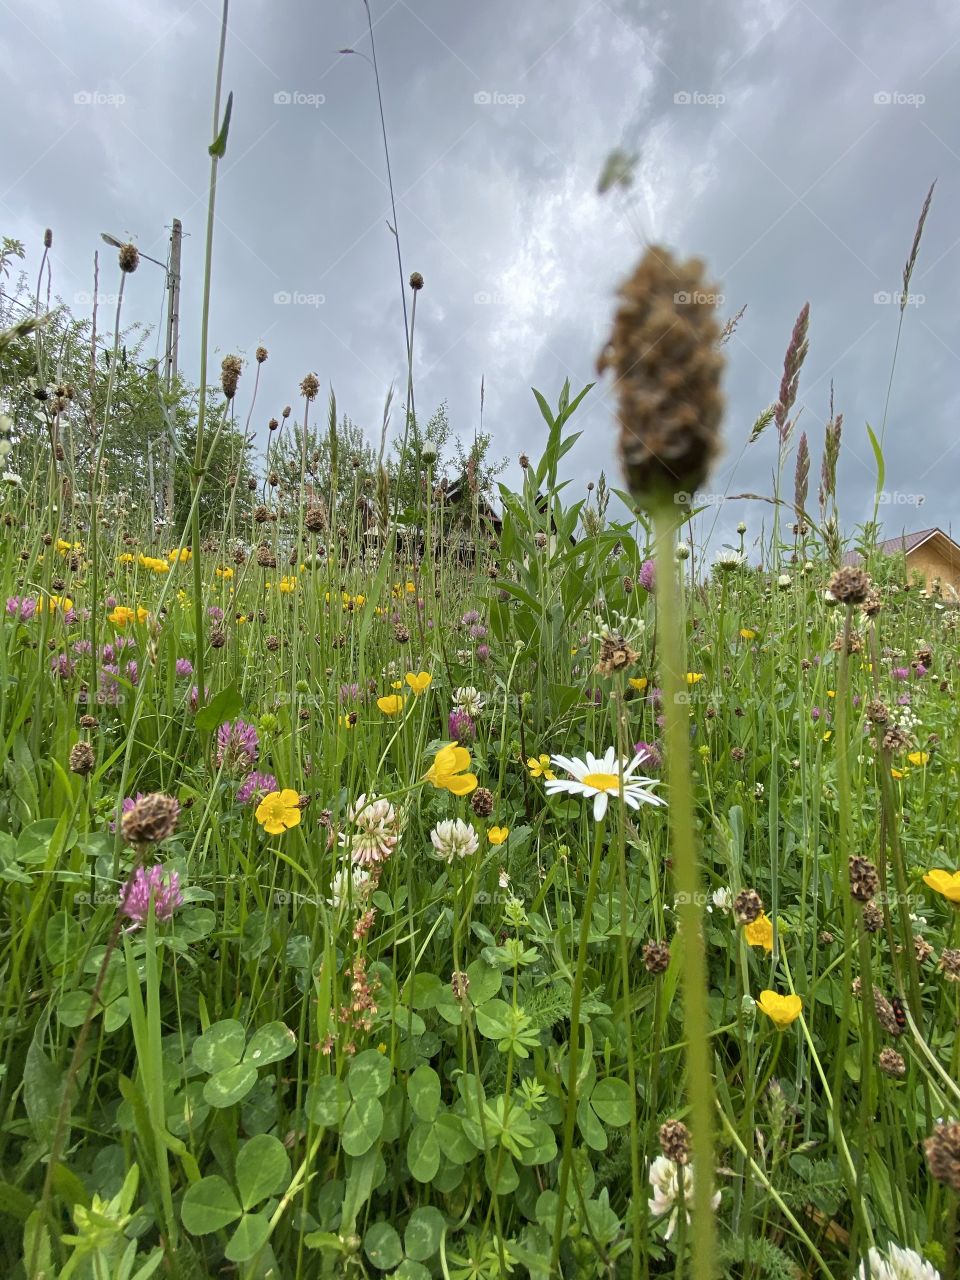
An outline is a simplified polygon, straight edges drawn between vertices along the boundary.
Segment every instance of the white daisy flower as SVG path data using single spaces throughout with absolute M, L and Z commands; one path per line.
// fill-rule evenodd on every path
M 788 589 L 791 585 L 791 577 L 787 574 L 780 574 L 777 580 L 778 589 Z
M 744 565 L 745 557 L 740 551 L 730 548 L 721 548 L 715 556 L 715 568 L 721 572 L 728 572 L 739 569 Z
M 617 759 L 615 748 L 611 746 L 602 758 L 587 752 L 585 761 L 558 755 L 552 757 L 552 763 L 572 775 L 571 779 L 554 779 L 546 781 L 545 788 L 548 794 L 563 792 L 594 798 L 593 813 L 597 822 L 605 815 L 610 795 L 619 797 L 622 783 L 623 799 L 630 808 L 637 809 L 644 803 L 661 806 L 667 803 L 648 789 L 658 785 L 658 780 L 641 776 L 632 776 L 636 768 L 645 758 L 646 752 L 639 753 L 628 763 Z
M 440 821 L 431 833 L 431 840 L 438 857 L 449 863 L 476 853 L 479 847 L 479 836 L 474 827 L 458 818 Z
M 689 1208 L 693 1198 L 694 1168 L 692 1161 L 688 1166 L 681 1166 L 661 1154 L 652 1161 L 649 1173 L 652 1195 L 648 1202 L 650 1213 L 656 1217 L 670 1215 L 665 1239 L 669 1240 L 676 1228 L 681 1191 L 680 1178 L 684 1179 L 682 1190 L 686 1209 L 688 1225 L 690 1221 Z M 720 1202 L 720 1191 L 715 1191 L 711 1203 L 713 1209 L 717 1209 Z
M 871 1248 L 866 1259 L 862 1262 L 854 1280 L 940 1280 L 940 1273 L 914 1250 L 890 1244 L 884 1252 L 876 1248 Z

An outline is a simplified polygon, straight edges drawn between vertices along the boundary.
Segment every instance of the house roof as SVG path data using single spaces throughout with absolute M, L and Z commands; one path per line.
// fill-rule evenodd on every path
M 878 543 L 877 550 L 885 555 L 908 554 L 938 535 L 946 541 L 953 550 L 960 556 L 960 546 L 939 528 L 935 527 L 910 533 L 905 532 L 898 536 Z M 848 565 L 857 565 L 863 559 L 857 551 L 848 551 L 843 558 L 843 564 Z

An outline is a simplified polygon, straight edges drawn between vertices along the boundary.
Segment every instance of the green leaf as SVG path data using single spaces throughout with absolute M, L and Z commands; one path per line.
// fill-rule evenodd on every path
M 590 1101 L 600 1120 L 609 1125 L 619 1127 L 629 1124 L 631 1113 L 630 1087 L 628 1083 L 621 1079 L 611 1077 L 598 1081 L 591 1095 Z
M 5 1182 L 0 1182 L 0 1212 L 19 1219 L 25 1222 L 34 1208 L 34 1199 L 12 1184 Z
M 194 718 L 194 723 L 197 729 L 205 732 L 215 730 L 223 723 L 236 717 L 243 710 L 243 701 L 235 684 L 231 684 L 214 696 L 208 704 L 199 710 Z M 227 121 L 230 108 L 228 102 Z
M 240 1263 L 250 1261 L 263 1247 L 270 1235 L 270 1221 L 265 1213 L 244 1214 L 225 1250 L 225 1256 L 232 1261 Z
M 243 1054 L 246 1037 L 245 1029 L 241 1023 L 235 1020 L 227 1019 L 216 1023 L 194 1041 L 192 1048 L 192 1057 L 196 1065 L 209 1075 L 239 1063 Z
M 481 1005 L 500 993 L 503 979 L 500 970 L 488 964 L 483 959 L 478 959 L 470 964 L 467 969 L 470 997 L 474 1005 Z
M 327 1076 L 308 1088 L 305 1101 L 305 1111 L 311 1121 L 320 1126 L 338 1128 L 342 1122 L 350 1105 L 350 1096 L 345 1084 L 334 1076 Z
M 370 1149 L 379 1137 L 383 1126 L 383 1109 L 378 1099 L 373 1096 L 365 1096 L 354 1100 L 344 1120 L 341 1132 L 341 1140 L 344 1153 L 353 1156 L 360 1156 Z
M 243 1062 L 216 1073 L 206 1083 L 203 1090 L 203 1098 L 210 1106 L 221 1109 L 234 1105 L 249 1093 L 257 1081 L 257 1069 Z
M 375 1049 L 371 1049 L 361 1053 L 352 1060 L 347 1076 L 347 1085 L 353 1098 L 380 1097 L 389 1087 L 392 1075 L 392 1067 L 386 1056 Z
M 82 925 L 73 917 L 63 910 L 51 915 L 47 922 L 45 932 L 45 949 L 48 961 L 53 965 L 61 965 L 67 963 L 82 947 L 84 939 Z
M 582 1097 L 577 1108 L 577 1124 L 586 1144 L 594 1150 L 601 1151 L 606 1150 L 608 1143 L 607 1135 L 590 1105 L 589 1099 Z
M 876 436 L 869 424 L 865 425 L 877 465 L 877 478 L 876 491 L 878 495 L 882 492 L 885 478 L 885 464 L 882 449 Z
M 233 94 L 231 90 L 228 96 L 222 124 L 217 137 L 208 149 L 211 157 L 221 158 L 225 155 L 233 104 Z
M 429 1066 L 425 1064 L 418 1067 L 410 1076 L 407 1087 L 411 1105 L 417 1117 L 428 1122 L 434 1120 L 440 1107 L 441 1097 L 441 1083 L 439 1075 Z
M 411 1131 L 407 1146 L 407 1159 L 411 1174 L 418 1182 L 429 1183 L 439 1170 L 441 1152 L 436 1130 L 433 1125 L 425 1122 L 418 1122 Z
M 233 1191 L 223 1177 L 216 1175 L 211 1175 L 190 1186 L 185 1193 L 181 1208 L 181 1218 L 187 1231 L 195 1235 L 209 1234 L 224 1228 L 241 1217 L 242 1210 Z
M 23 1075 L 23 1095 L 24 1105 L 35 1137 L 43 1146 L 44 1151 L 48 1149 L 60 1103 L 62 1083 L 60 1070 L 43 1051 L 41 1037 L 46 1022 L 44 1018 L 38 1025 L 25 1056 Z
M 446 1161 L 461 1166 L 473 1157 L 476 1149 L 464 1132 L 461 1120 L 458 1116 L 448 1112 L 439 1116 L 433 1126 Z
M 82 1025 L 86 1018 L 87 1012 L 90 1006 L 90 992 L 79 990 L 66 993 L 59 1001 L 57 1007 L 57 1018 L 65 1026 L 73 1028 Z
M 407 1257 L 416 1261 L 423 1262 L 432 1257 L 439 1249 L 445 1227 L 445 1219 L 440 1210 L 433 1206 L 425 1206 L 414 1210 L 407 1224 L 404 1234 L 404 1251 Z
M 403 1260 L 403 1249 L 399 1235 L 393 1226 L 386 1222 L 377 1222 L 367 1229 L 364 1238 L 364 1249 L 371 1263 L 380 1270 L 386 1270 L 396 1266 Z
M 236 1182 L 243 1208 L 247 1211 L 268 1197 L 279 1193 L 289 1181 L 291 1170 L 289 1157 L 282 1143 L 273 1135 L 261 1134 L 252 1138 L 241 1147 L 237 1155 L 235 1170 Z
M 250 1041 L 243 1056 L 243 1061 L 258 1067 L 284 1059 L 294 1052 L 297 1043 L 295 1033 L 282 1022 L 276 1021 L 265 1025 L 256 1031 Z
M 475 1011 L 476 1023 L 480 1034 L 489 1039 L 501 1039 L 509 1034 L 511 1026 L 511 1006 L 502 1000 L 493 999 L 480 1006 Z

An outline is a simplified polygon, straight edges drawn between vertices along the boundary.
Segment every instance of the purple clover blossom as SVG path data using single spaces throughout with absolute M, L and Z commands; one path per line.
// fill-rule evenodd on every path
M 224 616 L 223 611 L 219 606 L 212 606 L 207 609 L 208 616 L 213 620 L 217 622 L 222 621 Z
M 820 706 L 813 706 L 810 713 L 811 715 L 811 719 L 815 722 L 821 718 L 822 712 Z
M 82 639 L 73 643 L 72 649 L 74 653 L 79 656 L 84 656 L 92 653 L 92 644 L 90 640 L 86 639 Z
M 913 669 L 914 678 L 921 679 L 926 676 L 928 668 L 922 663 L 918 663 Z
M 69 626 L 73 624 L 77 619 L 77 611 L 71 607 L 63 613 L 63 619 L 64 625 Z
M 897 704 L 903 706 L 907 706 L 911 705 L 911 696 L 907 693 L 903 693 L 897 696 Z
M 479 612 L 475 610 L 470 610 L 463 614 L 461 621 L 463 625 L 468 626 L 480 622 L 481 616 Z
M 193 664 L 189 659 L 183 658 L 177 658 L 175 665 L 175 673 L 178 678 L 187 678 L 193 674 Z
M 153 901 L 155 919 L 159 922 L 169 921 L 177 907 L 183 904 L 178 872 L 169 872 L 159 863 L 147 869 L 139 866 L 121 890 L 120 912 L 132 921 L 129 930 L 143 926 L 148 919 L 151 897 Z
M 36 600 L 28 597 L 11 596 L 6 599 L 6 613 L 16 620 L 25 622 L 30 620 L 35 614 L 37 606 Z
M 662 766 L 662 755 L 659 746 L 655 743 L 648 743 L 643 740 L 634 744 L 634 753 L 643 756 L 641 763 L 644 769 L 657 770 Z
M 236 799 L 239 804 L 244 805 L 254 801 L 259 801 L 264 795 L 278 790 L 278 784 L 276 778 L 269 774 L 253 771 L 246 778 L 237 791 Z
M 490 646 L 485 643 L 482 643 L 476 647 L 475 654 L 477 660 L 483 663 L 489 660 L 491 652 Z
M 475 624 L 470 627 L 469 634 L 472 639 L 483 639 L 487 634 L 487 628 L 481 624 Z
M 115 663 L 116 651 L 113 645 L 109 643 L 103 646 L 102 657 L 104 663 L 111 664 Z
M 662 689 L 656 686 L 653 686 L 648 689 L 647 698 L 653 708 L 657 709 L 661 707 L 663 700 Z
M 105 605 L 106 609 L 111 610 L 115 609 L 118 605 L 118 601 L 116 597 L 112 595 L 106 596 Z
M 638 580 L 641 586 L 647 591 L 652 593 L 655 589 L 656 566 L 654 560 L 648 559 L 643 562 L 639 571 Z
M 68 679 L 74 674 L 74 664 L 67 654 L 59 654 L 51 657 L 50 662 L 51 671 L 54 676 L 63 679 Z
M 462 746 L 470 746 L 476 739 L 476 726 L 472 717 L 465 711 L 455 708 L 450 713 L 448 721 L 448 737 Z
M 132 660 L 127 663 L 126 670 L 126 675 L 131 684 L 137 685 L 139 672 L 138 671 L 138 663 L 134 660 Z
M 894 679 L 902 681 L 907 680 L 910 675 L 910 669 L 906 667 L 897 667 L 892 670 L 892 673 Z
M 339 702 L 342 704 L 352 702 L 359 702 L 362 697 L 362 691 L 359 683 L 354 682 L 352 683 L 342 683 L 339 687 Z
M 229 769 L 253 764 L 257 760 L 259 740 L 255 727 L 241 720 L 226 723 L 220 726 L 217 736 L 218 746 L 216 760 L 217 766 L 224 766 Z

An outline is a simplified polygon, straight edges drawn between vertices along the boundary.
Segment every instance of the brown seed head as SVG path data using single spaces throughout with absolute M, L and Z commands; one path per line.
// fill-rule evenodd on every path
M 882 909 L 874 901 L 870 901 L 864 904 L 863 913 L 863 922 L 865 930 L 870 933 L 878 933 L 883 926 L 884 918 Z
M 139 264 L 140 257 L 139 252 L 135 245 L 131 243 L 127 243 L 120 247 L 118 254 L 119 265 L 122 272 L 126 274 L 131 274 L 136 271 Z
M 681 1121 L 671 1120 L 661 1126 L 659 1132 L 659 1140 L 662 1152 L 665 1157 L 679 1165 L 685 1165 L 689 1162 L 690 1146 L 690 1135 L 688 1129 Z
M 859 855 L 851 855 L 848 862 L 851 895 L 856 901 L 867 903 L 875 896 L 880 887 L 879 873 L 873 863 Z
M 829 592 L 838 603 L 855 605 L 862 604 L 867 598 L 872 586 L 870 576 L 859 567 L 846 565 L 835 571 L 828 585 Z
M 121 822 L 122 835 L 127 842 L 134 845 L 158 843 L 170 836 L 176 828 L 180 807 L 176 799 L 162 793 L 152 793 L 139 798 L 130 810 L 123 815 Z
M 668 943 L 649 939 L 644 945 L 642 951 L 644 967 L 648 973 L 655 975 L 663 974 L 668 969 L 670 962 L 670 949 Z
M 948 1124 L 939 1124 L 924 1144 L 924 1148 L 929 1171 L 932 1177 L 948 1186 L 955 1191 L 960 1192 L 960 1123 L 955 1122 Z
M 260 364 L 264 363 L 268 358 L 268 351 L 263 345 L 256 347 L 255 358 L 257 363 Z
M 889 711 L 885 704 L 879 699 L 874 699 L 869 702 L 866 709 L 866 717 L 872 724 L 883 726 L 889 721 Z
M 621 464 L 629 489 L 638 501 L 674 498 L 682 501 L 703 482 L 718 452 L 723 400 L 719 385 L 725 361 L 718 345 L 721 333 L 715 310 L 716 288 L 705 279 L 703 264 L 696 259 L 679 263 L 668 250 L 653 245 L 647 249 L 632 277 L 623 284 L 611 336 L 597 363 L 600 372 L 613 369 L 617 382 Z
M 758 919 L 763 912 L 763 903 L 759 894 L 754 889 L 744 889 L 737 894 L 733 903 L 733 911 L 736 922 L 741 925 L 747 925 Z
M 88 742 L 80 741 L 74 745 L 69 754 L 69 765 L 71 772 L 81 776 L 87 776 L 92 770 L 95 763 L 95 755 L 92 747 Z
M 414 271 L 409 278 L 409 284 L 412 290 L 417 291 L 421 290 L 424 285 L 423 275 L 419 271 Z
M 301 394 L 306 398 L 309 403 L 316 399 L 319 389 L 319 381 L 315 373 L 308 373 L 301 382 L 300 386 Z M 290 410 L 285 408 L 284 415 L 286 417 Z
M 884 1074 L 894 1078 L 903 1078 L 906 1074 L 906 1064 L 904 1058 L 896 1051 L 888 1047 L 880 1052 L 878 1061 L 880 1069 Z
M 471 806 L 475 814 L 479 817 L 484 818 L 488 817 L 492 814 L 494 806 L 494 798 L 493 793 L 488 789 L 483 787 L 479 787 L 474 790 L 471 800 Z
M 242 370 L 242 363 L 239 357 L 235 355 L 229 355 L 224 358 L 221 367 L 221 384 L 223 393 L 227 400 L 232 400 L 236 394 L 238 383 Z
M 943 973 L 946 980 L 953 982 L 960 982 L 960 949 L 948 949 L 942 952 L 938 962 L 938 970 Z

